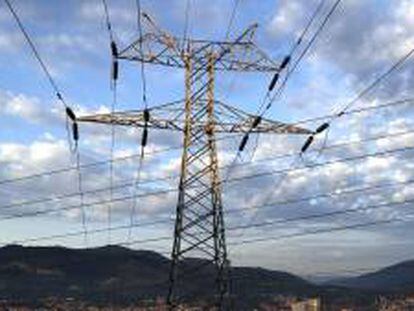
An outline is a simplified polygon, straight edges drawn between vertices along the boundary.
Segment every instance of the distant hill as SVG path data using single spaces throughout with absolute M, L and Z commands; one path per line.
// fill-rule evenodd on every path
M 165 297 L 167 292 L 167 282 L 170 266 L 170 260 L 156 252 L 130 249 L 117 246 L 110 246 L 87 249 L 72 249 L 61 247 L 27 247 L 13 245 L 0 248 L 0 302 L 9 301 L 35 305 L 49 298 L 74 300 L 102 306 L 115 305 L 123 306 L 135 304 L 139 301 L 149 301 L 159 297 Z M 331 281 L 322 285 L 317 285 L 289 273 L 253 267 L 235 267 L 231 269 L 232 295 L 237 303 L 235 310 L 251 310 L 261 302 L 272 300 L 276 295 L 287 295 L 307 297 L 321 297 L 328 310 L 337 310 L 328 306 L 348 305 L 350 304 L 372 306 L 378 294 L 414 292 L 414 261 L 408 261 L 372 273 L 353 278 L 344 278 Z M 213 266 L 207 263 L 201 274 L 195 274 L 186 280 L 185 294 L 193 301 L 211 299 L 214 292 Z M 194 258 L 185 260 L 182 268 L 189 269 L 197 266 L 203 260 Z
M 409 292 L 414 292 L 414 260 L 407 261 L 382 269 L 372 273 L 364 274 L 360 276 L 351 278 L 345 278 L 329 281 L 327 285 L 336 285 L 350 288 L 368 290 L 379 292 L 396 292 L 400 293 Z
M 115 304 L 126 305 L 141 300 L 153 299 L 159 296 L 165 296 L 167 288 L 166 283 L 170 266 L 170 260 L 160 254 L 150 251 L 133 250 L 116 246 L 111 246 L 89 249 L 72 249 L 60 247 L 26 247 L 14 245 L 0 248 L 0 299 L 10 301 L 34 302 L 51 297 L 55 297 L 64 299 L 70 297 L 74 299 L 100 304 Z M 308 295 L 317 294 L 318 288 L 310 283 L 298 277 L 288 273 L 255 268 L 235 267 L 232 271 L 232 282 L 233 293 L 239 302 L 247 305 L 265 297 L 272 297 L 279 294 Z M 186 284 L 188 293 L 194 293 L 194 298 L 204 298 L 213 295 L 214 282 L 212 275 L 213 266 L 208 265 L 201 276 L 190 278 Z M 189 259 L 183 264 L 187 268 L 191 268 L 200 259 Z

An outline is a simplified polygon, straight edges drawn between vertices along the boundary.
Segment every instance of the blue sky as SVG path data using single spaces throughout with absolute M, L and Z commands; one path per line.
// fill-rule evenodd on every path
M 347 102 L 414 45 L 414 4 L 408 0 L 396 2 L 344 0 L 290 80 L 282 98 L 274 104 L 266 117 L 289 122 L 325 115 L 334 111 Z M 67 145 L 63 110 L 55 98 L 49 84 L 3 2 L 0 2 L 0 180 L 63 167 L 75 164 Z M 67 101 L 78 114 L 109 110 L 111 105 L 109 40 L 101 1 L 15 1 L 14 5 Z M 229 248 L 234 264 L 260 266 L 294 272 L 303 275 L 325 272 L 334 273 L 345 269 L 374 268 L 414 257 L 411 239 L 413 229 L 409 222 Z M 298 170 L 288 175 L 280 185 L 278 175 L 244 182 L 224 188 L 224 208 L 259 205 L 266 201 L 271 202 L 368 185 L 407 181 L 413 177 L 412 153 L 405 152 L 383 157 L 365 159 L 357 163 L 340 163 L 320 169 Z M 291 47 L 319 1 L 291 0 L 267 1 L 241 0 L 232 26 L 231 37 L 235 37 L 255 21 L 260 24 L 254 41 L 274 59 L 279 62 Z M 412 199 L 414 192 L 411 184 L 372 192 L 272 208 L 256 209 L 225 219 L 230 226 L 257 221 L 286 218 L 315 213 Z M 413 106 L 409 103 L 389 109 L 377 110 L 340 119 L 331 126 L 327 145 L 411 130 L 413 125 Z M 81 212 L 77 209 L 43 216 L 3 221 L 0 231 L 3 244 L 32 237 L 45 236 L 81 230 Z M 271 237 L 306 230 L 407 216 L 410 206 L 404 205 L 319 220 L 296 222 L 269 228 L 229 233 L 229 241 L 237 241 L 237 235 Z M 227 73 L 217 77 L 217 98 L 250 112 L 255 112 L 271 78 L 270 73 Z M 33 179 L 18 183 L 0 184 L 0 206 L 22 201 L 77 192 L 77 178 L 76 171 L 40 179 Z M 223 40 L 233 4 L 233 0 L 190 0 L 189 34 L 195 38 Z M 384 103 L 413 97 L 414 63 L 410 60 L 380 86 L 356 103 L 355 108 L 379 105 Z M 305 137 L 260 136 L 254 164 L 235 170 L 234 176 L 288 167 L 290 161 L 259 162 L 262 158 L 299 150 Z M 154 106 L 183 97 L 183 72 L 179 69 L 167 69 L 156 66 L 146 66 L 149 105 Z M 317 158 L 311 155 L 305 159 L 307 163 L 328 161 L 366 153 L 411 146 L 414 137 L 412 133 L 325 151 Z M 180 36 L 184 28 L 186 0 L 156 1 L 142 0 L 143 10 L 149 13 L 163 29 Z M 118 46 L 123 47 L 138 37 L 135 0 L 109 1 L 109 11 Z M 80 153 L 83 163 L 109 158 L 110 127 L 81 125 Z M 117 110 L 141 109 L 141 82 L 137 63 L 121 62 Z M 147 221 L 174 212 L 176 197 L 172 194 L 142 199 L 137 206 L 137 221 Z M 149 156 L 144 160 L 143 178 L 178 174 L 179 152 Z M 138 152 L 139 130 L 116 128 L 115 157 Z M 109 186 L 109 166 L 100 166 L 94 169 L 83 169 L 84 191 Z M 77 247 L 101 245 L 109 242 L 107 233 L 89 235 L 87 245 L 82 236 L 44 241 L 36 244 L 60 244 Z M 149 150 L 180 145 L 181 137 L 176 134 L 151 131 Z M 88 230 L 105 227 L 107 206 L 93 206 L 86 209 Z M 136 171 L 136 160 L 115 163 L 115 182 L 131 181 Z M 136 239 L 172 234 L 172 226 L 134 228 L 132 236 Z M 114 226 L 129 223 L 131 201 L 114 205 Z M 68 200 L 56 200 L 50 204 L 19 207 L 17 212 L 80 204 L 76 196 Z M 235 153 L 239 140 L 219 144 L 221 159 L 226 163 Z M 175 181 L 141 186 L 138 193 L 155 189 L 176 187 Z M 134 246 L 169 252 L 169 242 Z M 124 230 L 112 234 L 111 243 L 125 242 L 128 233 Z M 97 195 L 86 195 L 86 203 L 108 199 L 108 192 Z M 334 2 L 326 0 L 315 27 Z M 120 196 L 134 192 L 129 188 L 114 193 Z M 321 146 L 323 139 L 317 139 L 314 150 Z M 5 217 L 12 211 L 1 210 Z M 310 129 L 319 124 L 309 124 Z

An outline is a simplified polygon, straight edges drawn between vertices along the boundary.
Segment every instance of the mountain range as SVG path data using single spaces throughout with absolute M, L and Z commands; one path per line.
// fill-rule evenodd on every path
M 382 269 L 377 271 L 350 278 L 342 278 L 330 281 L 324 284 L 341 286 L 347 288 L 360 289 L 379 292 L 400 293 L 414 293 L 414 260 L 402 262 Z
M 86 249 L 72 249 L 61 247 L 27 247 L 16 245 L 11 245 L 0 248 L 0 300 L 29 304 L 36 304 L 51 297 L 58 299 L 74 299 L 96 305 L 130 305 L 142 301 L 153 300 L 158 297 L 165 297 L 167 290 L 167 282 L 170 265 L 170 260 L 156 252 L 130 249 L 117 246 L 110 246 Z M 232 267 L 231 272 L 231 290 L 233 298 L 238 304 L 237 310 L 249 310 L 263 301 L 270 300 L 279 295 L 289 295 L 299 297 L 321 297 L 328 301 L 364 301 L 371 304 L 377 293 L 414 291 L 414 261 L 409 261 L 372 273 L 353 278 L 335 280 L 323 285 L 317 285 L 289 273 L 253 267 Z M 207 264 L 202 274 L 195 274 L 186 280 L 184 290 L 187 296 L 194 300 L 212 298 L 214 286 L 213 266 Z M 187 259 L 182 266 L 190 269 L 201 263 L 202 259 Z

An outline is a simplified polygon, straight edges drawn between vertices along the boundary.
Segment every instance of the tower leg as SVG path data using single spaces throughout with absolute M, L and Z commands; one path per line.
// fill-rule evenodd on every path
M 186 92 L 184 146 L 182 157 L 178 199 L 175 224 L 171 266 L 167 302 L 170 310 L 176 308 L 180 302 L 190 299 L 198 294 L 208 296 L 209 287 L 200 289 L 190 287 L 189 278 L 214 278 L 216 291 L 214 304 L 218 310 L 223 310 L 225 296 L 228 288 L 228 280 L 227 273 L 228 267 L 220 182 L 215 134 L 214 93 L 214 54 L 210 53 L 208 64 L 203 69 L 191 63 L 191 58 L 186 56 Z M 192 264 L 182 264 L 187 258 L 198 258 L 198 261 L 186 261 Z M 192 124 L 205 124 L 197 127 Z

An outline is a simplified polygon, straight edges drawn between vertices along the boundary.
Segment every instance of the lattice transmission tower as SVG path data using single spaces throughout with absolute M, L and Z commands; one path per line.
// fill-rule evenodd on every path
M 148 15 L 144 13 L 145 29 L 141 37 L 117 53 L 116 58 L 122 60 L 142 62 L 170 67 L 182 68 L 185 73 L 185 99 L 146 109 L 93 115 L 78 117 L 76 121 L 130 126 L 142 128 L 146 131 L 149 128 L 183 132 L 183 145 L 175 224 L 167 302 L 171 310 L 175 309 L 184 298 L 186 289 L 190 288 L 188 276 L 201 271 L 201 265 L 187 265 L 191 271 L 186 271 L 182 263 L 189 258 L 203 258 L 198 262 L 214 273 L 215 283 L 215 307 L 220 310 L 226 309 L 225 301 L 228 291 L 228 264 L 221 192 L 221 182 L 217 154 L 216 135 L 222 133 L 245 133 L 250 130 L 257 117 L 215 99 L 215 76 L 217 71 L 260 72 L 277 72 L 280 64 L 273 61 L 252 41 L 257 25 L 251 26 L 234 40 L 224 42 L 178 38 L 160 29 Z M 256 133 L 297 134 L 310 134 L 308 130 L 280 122 L 264 119 L 251 131 Z

